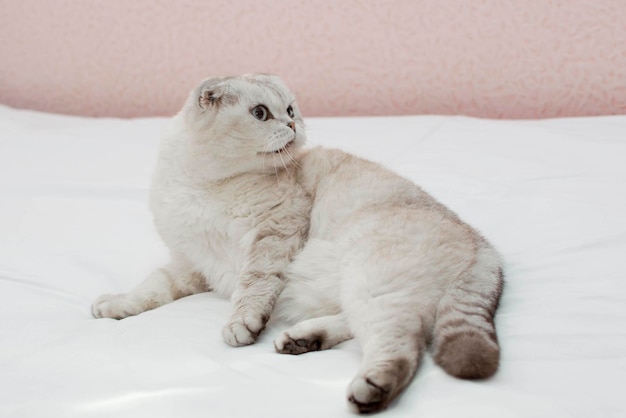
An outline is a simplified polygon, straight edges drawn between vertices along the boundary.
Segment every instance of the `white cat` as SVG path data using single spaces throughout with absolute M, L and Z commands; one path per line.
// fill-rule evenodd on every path
M 348 388 L 348 404 L 358 413 L 381 411 L 411 382 L 425 348 L 432 343 L 434 360 L 450 374 L 465 378 L 488 378 L 498 369 L 499 351 L 493 319 L 502 289 L 501 258 L 483 237 L 414 184 L 373 163 L 336 150 L 300 148 L 305 141 L 303 122 L 293 96 L 278 76 L 250 75 L 237 77 L 209 79 L 193 90 L 163 141 L 152 187 L 151 206 L 159 233 L 171 251 L 170 264 L 156 271 L 129 294 L 100 296 L 93 304 L 94 317 L 125 318 L 197 292 L 212 290 L 231 299 L 235 310 L 222 332 L 226 343 L 236 346 L 253 343 L 272 313 L 296 324 L 274 341 L 277 352 L 295 354 L 329 348 L 355 336 L 363 350 L 362 367 Z

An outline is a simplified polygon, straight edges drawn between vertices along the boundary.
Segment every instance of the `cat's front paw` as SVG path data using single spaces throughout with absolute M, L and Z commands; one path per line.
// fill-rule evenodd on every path
M 264 328 L 267 320 L 261 317 L 256 317 L 251 316 L 241 319 L 239 318 L 233 319 L 223 328 L 222 333 L 225 342 L 230 345 L 235 347 L 240 346 L 249 345 L 255 342 L 258 336 Z
M 93 303 L 91 308 L 93 316 L 96 318 L 107 318 L 120 319 L 137 314 L 137 310 L 126 294 L 106 294 L 97 298 Z

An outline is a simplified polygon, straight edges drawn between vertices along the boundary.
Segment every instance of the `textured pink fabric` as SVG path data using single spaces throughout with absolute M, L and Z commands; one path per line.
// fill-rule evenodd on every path
M 258 0 L 254 1 L 188 0 L 100 0 L 82 1 L 0 0 L 0 102 L 10 105 L 72 114 L 125 116 L 166 115 L 176 112 L 192 86 L 207 76 L 251 72 L 270 72 L 280 74 L 299 96 L 302 109 L 308 115 L 364 115 L 436 113 L 518 118 L 626 113 L 626 3 L 622 0 L 396 0 L 385 1 L 333 0 Z

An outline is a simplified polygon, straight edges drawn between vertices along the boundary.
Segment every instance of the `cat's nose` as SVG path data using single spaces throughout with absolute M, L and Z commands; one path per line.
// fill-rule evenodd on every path
M 295 132 L 296 131 L 296 127 L 295 122 L 292 121 L 287 124 L 289 127 L 290 128 Z

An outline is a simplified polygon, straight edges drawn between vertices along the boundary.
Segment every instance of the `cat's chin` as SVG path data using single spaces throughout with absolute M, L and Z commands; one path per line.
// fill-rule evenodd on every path
M 296 141 L 295 137 L 294 139 L 290 141 L 282 147 L 276 150 L 263 152 L 259 152 L 258 154 L 265 155 L 275 155 L 279 154 L 286 153 L 292 149 L 293 149 Z

